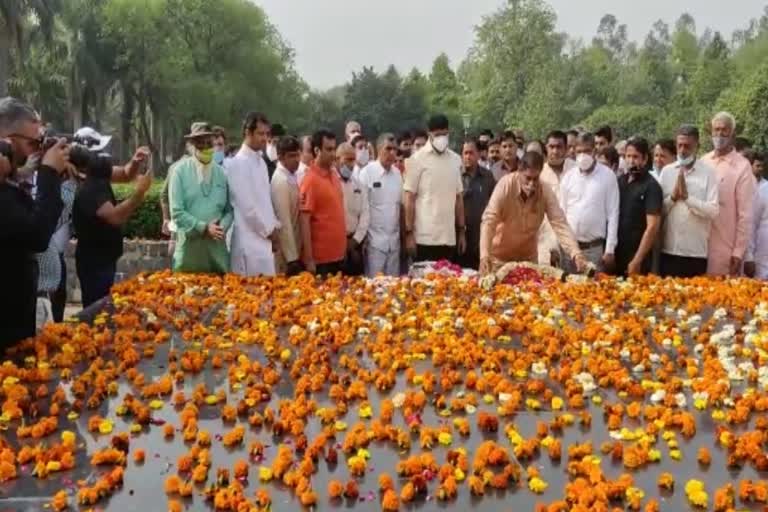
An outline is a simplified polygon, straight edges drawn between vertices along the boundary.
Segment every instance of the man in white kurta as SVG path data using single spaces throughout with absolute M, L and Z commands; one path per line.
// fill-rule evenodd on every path
M 248 276 L 264 275 L 271 276 L 275 275 L 275 261 L 273 251 L 273 242 L 279 234 L 280 224 L 274 212 L 271 196 L 268 170 L 263 157 L 263 153 L 270 131 L 269 121 L 262 114 L 249 113 L 244 122 L 245 130 L 243 145 L 237 154 L 226 163 L 226 168 L 231 200 L 234 211 L 234 221 L 231 244 L 231 271 L 239 275 Z
M 745 274 L 749 277 L 755 277 L 761 280 L 768 280 L 768 181 L 761 176 L 757 176 L 758 180 L 758 184 L 753 203 L 753 229 L 745 258 Z

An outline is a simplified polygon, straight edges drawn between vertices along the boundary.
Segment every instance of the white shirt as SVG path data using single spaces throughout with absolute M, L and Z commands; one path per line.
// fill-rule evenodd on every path
M 271 191 L 267 167 L 260 151 L 255 151 L 244 144 L 236 155 L 227 162 L 226 172 L 228 180 L 230 199 L 234 212 L 234 221 L 231 245 L 231 268 L 234 273 L 247 276 L 275 274 L 275 264 L 270 236 L 276 229 L 280 229 L 280 224 L 275 215 L 271 198 Z
M 379 161 L 374 161 L 360 171 L 360 183 L 366 188 L 370 207 L 370 220 L 368 230 L 368 241 L 372 247 L 385 252 L 398 251 L 400 246 L 400 213 L 402 201 L 402 179 L 400 171 L 393 165 L 387 171 Z
M 415 194 L 415 217 L 414 234 L 417 244 L 429 246 L 456 246 L 456 208 L 457 196 L 463 192 L 462 171 L 463 165 L 461 157 L 449 149 L 441 154 L 434 150 L 432 144 L 428 143 L 405 162 L 406 168 L 404 183 L 404 191 Z
M 347 236 L 353 237 L 358 243 L 362 243 L 368 230 L 369 222 L 369 209 L 367 191 L 357 178 L 353 174 L 346 181 L 343 177 L 339 176 L 342 187 L 344 203 Z
M 649 171 L 649 172 L 656 180 L 660 185 L 661 183 L 661 176 L 662 170 L 657 170 L 654 168 Z
M 762 178 L 758 184 L 753 203 L 753 232 L 745 257 L 745 261 L 753 261 L 756 265 L 756 278 L 763 280 L 768 279 L 768 181 Z
M 606 166 L 597 162 L 591 173 L 584 173 L 578 168 L 564 174 L 561 179 L 560 186 L 560 202 L 569 224 L 579 242 L 591 242 L 601 239 L 605 239 L 605 251 L 608 255 L 613 253 L 617 244 L 617 236 L 619 213 L 619 192 L 618 181 L 613 171 Z
M 667 166 L 661 171 L 661 185 L 664 196 L 664 215 L 662 252 L 670 255 L 697 258 L 707 258 L 710 233 L 712 220 L 717 216 L 719 208 L 718 197 L 718 184 L 715 170 L 698 159 L 690 171 L 685 171 L 685 180 L 688 197 L 685 201 L 672 201 L 671 196 L 675 188 L 679 173 L 681 169 L 676 162 Z

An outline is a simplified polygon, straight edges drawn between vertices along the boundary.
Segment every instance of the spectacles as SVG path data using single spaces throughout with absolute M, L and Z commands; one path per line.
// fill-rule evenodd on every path
M 40 136 L 36 138 L 30 137 L 26 135 L 22 134 L 15 133 L 7 136 L 9 137 L 20 138 L 32 144 L 34 147 L 39 149 L 43 145 L 44 141 L 44 136 Z
M 392 146 L 386 146 L 382 149 L 385 151 L 396 151 L 397 149 L 396 147 Z

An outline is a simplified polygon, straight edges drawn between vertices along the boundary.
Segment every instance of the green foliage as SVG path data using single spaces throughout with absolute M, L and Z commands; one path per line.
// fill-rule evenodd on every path
M 86 124 L 116 135 L 116 155 L 126 160 L 135 141 L 152 146 L 156 167 L 177 158 L 184 146 L 181 137 L 193 121 L 204 120 L 224 126 L 236 140 L 243 113 L 258 108 L 296 134 L 307 134 L 322 126 L 341 134 L 346 120 L 357 119 L 369 136 L 423 125 L 428 116 L 441 111 L 449 117 L 457 140 L 465 118 L 470 118 L 471 130 L 520 127 L 531 137 L 542 137 L 549 129 L 611 123 L 622 136 L 640 133 L 653 138 L 670 135 L 682 123 L 697 123 L 702 129 L 718 107 L 734 110 L 742 132 L 759 141 L 767 136 L 762 115 L 768 58 L 768 7 L 729 38 L 713 30 L 699 30 L 693 17 L 684 12 L 672 26 L 658 20 L 640 44 L 629 40 L 627 24 L 610 13 L 603 16 L 588 43 L 557 32 L 557 14 L 545 0 L 508 0 L 477 25 L 474 42 L 463 62 L 451 63 L 447 55 L 439 55 L 428 70 L 364 69 L 354 72 L 349 82 L 327 91 L 311 91 L 294 69 L 294 53 L 256 3 L 246 0 L 39 0 L 10 2 L 10 8 L 0 9 L 0 93 L 7 84 L 13 94 L 32 102 L 57 129 L 70 130 Z
M 146 195 L 143 202 L 130 218 L 124 228 L 124 234 L 127 238 L 150 239 L 161 239 L 162 217 L 162 212 L 160 206 L 160 201 L 163 184 L 163 180 L 156 180 Z M 130 184 L 113 185 L 113 190 L 118 201 L 122 200 L 130 196 L 134 190 L 134 185 Z
M 656 124 L 663 112 L 657 107 L 633 105 L 612 105 L 599 108 L 579 124 L 589 129 L 595 130 L 604 125 L 611 125 L 618 137 L 625 138 L 636 136 L 641 136 L 653 138 L 657 134 Z

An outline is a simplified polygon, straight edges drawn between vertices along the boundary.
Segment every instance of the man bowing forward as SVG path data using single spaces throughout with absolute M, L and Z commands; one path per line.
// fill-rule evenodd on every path
M 273 251 L 273 245 L 279 234 L 280 224 L 275 215 L 271 198 L 268 170 L 263 155 L 270 132 L 270 124 L 264 114 L 252 112 L 247 114 L 243 124 L 244 140 L 241 148 L 237 154 L 226 163 L 226 168 L 231 200 L 234 211 L 234 224 L 231 245 L 231 271 L 244 276 L 266 275 L 271 276 L 275 275 L 275 263 Z

